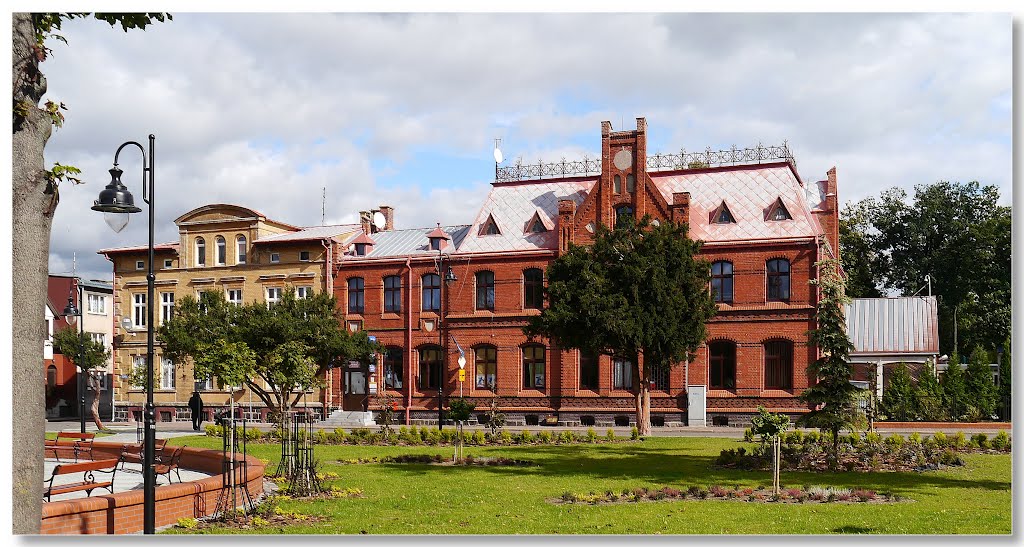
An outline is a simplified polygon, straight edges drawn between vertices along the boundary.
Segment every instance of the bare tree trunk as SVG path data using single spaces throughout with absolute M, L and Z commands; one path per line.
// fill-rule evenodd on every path
M 39 482 L 43 475 L 43 450 L 45 426 L 45 392 L 41 382 L 42 348 L 46 335 L 44 316 L 48 269 L 49 240 L 56 193 L 47 194 L 43 150 L 51 132 L 51 120 L 37 105 L 46 90 L 45 80 L 39 72 L 34 29 L 30 13 L 13 13 L 12 18 L 13 100 L 25 115 L 16 120 L 12 138 L 12 275 L 15 280 L 12 293 L 12 309 L 25 312 L 13 314 L 12 365 L 12 511 L 13 533 L 18 534 L 36 534 L 40 531 L 42 502 L 39 492 Z
M 90 373 L 88 377 L 88 385 L 92 392 L 92 400 L 90 408 L 94 423 L 101 432 L 106 429 L 101 420 L 99 409 L 100 395 L 100 387 L 98 379 L 95 375 Z

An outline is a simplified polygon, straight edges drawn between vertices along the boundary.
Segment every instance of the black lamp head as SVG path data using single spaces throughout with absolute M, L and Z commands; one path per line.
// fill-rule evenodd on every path
M 123 171 L 115 166 L 109 172 L 112 178 L 111 182 L 100 192 L 99 197 L 94 203 L 91 209 L 97 211 L 108 213 L 134 213 L 141 212 L 141 208 L 134 206 L 134 199 L 130 191 L 121 183 L 120 178 Z
M 69 296 L 67 304 L 63 311 L 63 315 L 66 317 L 76 317 L 80 315 L 79 311 L 75 305 L 71 296 Z

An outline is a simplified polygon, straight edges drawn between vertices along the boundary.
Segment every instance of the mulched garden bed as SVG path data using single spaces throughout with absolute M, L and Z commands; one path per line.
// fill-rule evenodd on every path
M 579 494 L 567 492 L 558 498 L 547 498 L 547 502 L 558 505 L 567 504 L 607 505 L 612 504 L 675 500 L 702 501 L 733 501 L 763 503 L 868 503 L 883 504 L 914 501 L 895 494 L 885 493 L 878 493 L 872 490 L 824 487 L 782 488 L 778 497 L 774 496 L 770 489 L 746 487 L 729 487 L 716 485 L 706 489 L 695 486 L 682 490 L 666 486 L 659 489 L 640 488 L 626 489 L 619 493 L 610 490 L 600 493 Z

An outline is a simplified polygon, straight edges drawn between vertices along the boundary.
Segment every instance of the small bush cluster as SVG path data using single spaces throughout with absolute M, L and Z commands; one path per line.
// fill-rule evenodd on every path
M 746 501 L 750 502 L 813 503 L 842 503 L 897 502 L 903 499 L 898 495 L 886 493 L 878 493 L 873 490 L 810 486 L 782 489 L 777 496 L 761 485 L 756 488 L 734 486 L 712 485 L 705 489 L 699 486 L 691 486 L 685 489 L 681 489 L 665 486 L 658 488 L 643 487 L 623 489 L 620 494 L 608 489 L 603 493 L 590 492 L 584 493 L 564 492 L 558 499 L 548 501 L 555 503 L 575 503 L 596 505 L 606 503 L 672 500 L 705 500 L 709 499 Z
M 433 446 L 452 445 L 456 444 L 458 432 L 453 428 L 440 430 L 431 427 L 403 426 L 396 432 L 392 430 L 389 434 L 364 428 L 358 428 L 348 432 L 340 428 L 333 431 L 319 430 L 312 436 L 314 443 L 329 445 L 349 444 L 354 445 L 394 445 L 407 446 L 428 445 Z M 538 434 L 525 430 L 517 433 L 506 431 L 491 432 L 477 431 L 464 433 L 463 444 L 476 446 L 495 445 L 568 444 L 614 442 L 622 442 L 627 439 L 617 437 L 611 428 L 602 438 L 590 427 L 584 434 L 567 430 L 554 434 L 550 431 L 542 431 Z M 248 440 L 255 443 L 264 442 L 270 443 L 279 442 L 281 437 L 275 429 L 267 432 L 256 429 L 248 429 L 246 435 Z M 220 437 L 224 435 L 223 426 L 207 425 L 205 431 L 207 436 Z M 634 426 L 631 436 L 631 440 L 639 440 L 639 434 Z
M 338 463 L 349 464 L 388 463 L 405 464 L 448 464 L 453 463 L 450 458 L 439 454 L 420 454 L 418 455 L 404 455 L 338 460 Z M 532 461 L 501 457 L 476 457 L 468 455 L 461 460 L 455 461 L 454 465 L 502 466 L 531 466 L 536 464 Z

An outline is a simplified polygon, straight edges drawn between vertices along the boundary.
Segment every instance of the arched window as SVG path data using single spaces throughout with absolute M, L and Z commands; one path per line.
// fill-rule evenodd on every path
M 245 235 L 240 235 L 236 237 L 236 260 L 237 264 L 246 264 L 247 260 L 247 241 Z
M 204 238 L 198 236 L 195 241 L 196 253 L 195 259 L 195 263 L 197 267 L 204 267 L 206 263 L 205 242 Z
M 764 368 L 765 374 L 764 383 L 765 389 L 792 389 L 793 380 L 793 343 L 785 340 L 777 340 L 764 343 Z
M 419 362 L 419 379 L 418 381 L 420 390 L 437 390 L 440 384 L 441 374 L 441 367 L 442 349 L 436 346 L 432 346 L 420 349 Z
M 396 389 L 402 389 L 404 384 L 403 381 L 403 352 L 402 348 L 394 347 L 389 347 L 385 349 L 383 358 L 384 368 L 385 384 L 387 388 Z
M 545 364 L 546 362 L 546 349 L 543 345 L 537 344 L 531 344 L 522 347 L 523 377 L 523 387 L 529 389 L 544 389 L 546 376 Z
M 635 178 L 633 174 L 628 174 L 626 177 L 626 189 L 627 193 L 635 193 Z
M 712 294 L 715 302 L 729 303 L 733 302 L 733 266 L 731 262 L 725 261 L 717 261 L 712 264 L 712 280 L 711 278 Z
M 598 381 L 599 377 L 598 368 L 598 357 L 597 353 L 580 350 L 579 355 L 580 374 L 579 379 L 580 389 L 589 389 L 594 391 L 598 391 Z
M 524 271 L 524 309 L 543 309 L 543 278 L 544 274 L 543 270 L 536 268 L 531 268 Z
M 47 369 L 47 385 L 52 388 L 56 386 L 57 378 L 57 368 L 53 365 L 49 365 Z
M 495 288 L 494 273 L 490 271 L 482 271 L 476 273 L 476 309 L 481 310 L 494 310 Z
M 621 176 L 619 175 L 614 175 L 613 180 L 613 193 L 617 194 L 621 193 L 621 189 L 622 185 Z
M 709 387 L 715 389 L 735 389 L 736 385 L 735 377 L 736 375 L 736 346 L 733 342 L 727 341 L 719 341 L 708 344 L 709 360 Z
M 427 311 L 440 312 L 440 276 L 436 274 L 427 274 L 422 277 L 422 311 Z
M 790 298 L 790 264 L 788 260 L 784 259 L 774 259 L 768 261 L 766 266 L 767 274 L 766 278 L 767 286 L 766 290 L 768 301 L 783 301 L 788 302 Z
M 226 242 L 225 238 L 221 236 L 217 236 L 215 239 L 216 245 L 216 265 L 226 265 Z
M 475 349 L 475 385 L 477 389 L 489 389 L 494 390 L 496 385 L 496 348 L 493 346 L 482 346 Z
M 615 226 L 618 227 L 623 222 L 634 223 L 634 212 L 632 206 L 628 205 L 621 205 L 615 209 Z
M 612 359 L 613 385 L 613 389 L 629 390 L 633 388 L 634 362 L 633 360 L 620 357 L 616 357 Z
M 364 311 L 364 280 L 360 277 L 348 278 L 348 313 L 353 314 L 362 314 Z
M 401 280 L 400 276 L 388 276 L 384 278 L 384 312 L 399 313 L 401 310 Z

